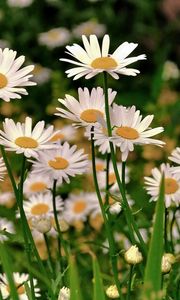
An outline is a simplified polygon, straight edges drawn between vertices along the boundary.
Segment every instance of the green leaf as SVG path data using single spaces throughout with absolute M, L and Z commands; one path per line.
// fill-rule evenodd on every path
M 104 288 L 103 285 L 102 281 L 101 276 L 99 265 L 96 257 L 93 254 L 93 276 L 94 274 L 93 283 L 94 289 L 93 300 L 105 300 Z
M 69 260 L 69 268 L 70 284 L 70 300 L 82 300 L 81 290 L 80 287 L 78 278 L 79 278 L 75 261 L 75 258 L 71 256 Z
M 164 176 L 163 174 L 162 178 L 158 200 L 156 205 L 155 218 L 152 235 L 150 245 L 145 272 L 144 283 L 144 288 L 141 299 L 144 300 L 145 298 L 150 299 L 150 295 L 153 293 L 158 293 L 161 289 L 161 281 L 162 277 L 161 268 L 161 263 L 163 251 L 164 243 L 164 218 L 165 214 L 164 195 Z M 159 298 L 157 295 L 157 300 L 162 298 Z
M 31 290 L 27 282 L 24 283 L 24 284 L 26 292 L 26 294 L 28 298 L 28 300 L 32 300 L 31 291 Z
M 5 246 L 1 241 L 0 243 L 0 252 L 1 262 L 3 266 L 3 269 L 7 277 L 8 281 L 8 282 L 10 289 L 11 298 L 14 300 L 19 300 L 19 299 L 16 286 L 15 285 L 13 278 L 13 273 L 11 267 L 13 264 L 10 257 L 9 256 L 7 250 Z

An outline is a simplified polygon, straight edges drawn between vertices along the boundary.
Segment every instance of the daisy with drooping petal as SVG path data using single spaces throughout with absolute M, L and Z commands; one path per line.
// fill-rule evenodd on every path
M 180 175 L 180 151 L 180 147 L 175 147 L 177 148 L 173 150 L 170 157 L 169 158 L 169 159 L 179 165 L 179 166 L 175 167 L 172 167 L 172 172 Z
M 6 169 L 4 161 L 2 157 L 0 159 L 0 181 L 2 181 L 4 176 L 6 172 Z
M 154 177 L 145 177 L 145 190 L 146 188 L 148 194 L 152 196 L 151 197 L 150 201 L 157 201 L 159 195 L 159 191 L 162 177 L 163 172 L 164 173 L 165 191 L 165 207 L 169 207 L 174 204 L 179 207 L 180 201 L 180 178 L 178 178 L 177 174 L 173 174 L 172 171 L 172 166 L 171 168 L 169 164 L 161 164 L 160 169 L 160 170 L 157 168 L 153 168 L 152 171 L 152 176 Z
M 64 126 L 58 130 L 54 132 L 54 134 L 50 140 L 50 142 L 55 142 L 53 143 L 59 142 L 57 143 L 64 141 L 70 142 L 71 141 L 75 139 L 76 137 L 76 129 L 71 125 L 66 125 Z
M 94 201 L 97 201 L 97 197 L 96 193 L 88 193 L 82 192 L 79 194 L 70 194 L 68 198 L 65 200 L 64 213 L 64 217 L 66 221 L 70 224 L 72 224 L 77 221 L 86 221 L 87 217 L 92 209 Z
M 30 219 L 43 216 L 52 217 L 53 217 L 53 211 L 52 196 L 51 192 L 46 192 L 48 193 L 39 193 L 35 195 L 30 196 L 28 200 L 24 201 L 23 205 L 25 213 L 27 217 L 27 219 Z M 56 199 L 57 207 L 57 211 L 62 211 L 63 209 L 63 202 L 60 196 L 57 196 Z
M 58 99 L 59 101 L 66 109 L 62 108 L 57 108 L 58 112 L 59 113 L 55 113 L 55 115 L 72 120 L 73 121 L 78 125 L 81 126 L 94 126 L 97 122 L 99 118 L 105 118 L 105 98 L 102 87 L 92 88 L 91 94 L 88 89 L 89 88 L 84 88 L 84 90 L 80 88 L 78 89 L 79 101 L 77 100 L 73 97 L 67 94 L 65 99 Z M 110 89 L 108 89 L 108 93 L 109 105 L 111 105 L 116 95 L 116 92 L 114 92 Z
M 2 242 L 8 240 L 8 238 L 4 233 L 3 235 L 3 231 L 8 233 L 12 233 L 12 235 L 15 231 L 13 223 L 5 218 L 0 218 L 0 242 Z
M 128 108 L 114 104 L 113 107 L 111 117 L 112 123 L 114 128 L 112 132 L 113 140 L 117 147 L 118 145 L 122 153 L 122 159 L 124 162 L 127 158 L 129 153 L 134 150 L 134 145 L 153 144 L 158 146 L 162 146 L 166 143 L 152 138 L 151 137 L 160 133 L 164 131 L 163 127 L 158 127 L 153 129 L 149 128 L 149 124 L 150 125 L 155 115 L 150 115 L 142 119 L 142 115 L 140 115 L 140 111 L 136 110 L 136 106 L 128 107 Z
M 39 152 L 39 155 L 36 161 L 33 162 L 32 173 L 39 174 L 42 176 L 47 175 L 51 179 L 57 180 L 58 184 L 62 184 L 64 179 L 68 184 L 70 181 L 69 177 L 74 177 L 75 175 L 82 174 L 85 172 L 88 164 L 87 155 L 85 155 L 83 150 L 77 150 L 77 145 L 70 146 L 66 141 L 63 145 L 59 145 L 58 149 L 54 149 L 50 151 L 43 151 Z
M 48 191 L 48 189 L 51 189 L 53 185 L 53 181 L 48 177 L 40 175 L 30 174 L 28 176 L 24 182 L 24 184 L 23 191 L 25 196 L 28 197 L 31 195 L 39 193 L 44 193 Z
M 26 289 L 24 283 L 27 283 L 30 289 L 29 274 L 21 273 L 15 272 L 14 274 L 13 272 L 13 277 L 15 285 L 16 286 L 19 299 L 20 300 L 27 300 L 29 299 L 26 293 Z M 3 299 L 9 299 L 10 293 L 10 288 L 7 276 L 5 275 L 7 274 L 0 274 L 0 288 Z M 35 294 L 36 297 L 40 297 L 40 288 L 37 287 L 37 280 L 35 279 L 33 279 L 34 290 Z
M 22 87 L 27 86 L 37 85 L 36 84 L 36 83 L 29 80 L 33 75 L 29 73 L 34 69 L 34 65 L 27 66 L 20 69 L 21 65 L 24 63 L 25 57 L 21 56 L 17 58 L 16 57 L 17 52 L 6 48 L 4 50 L 0 49 L 0 98 L 8 102 L 12 99 L 19 99 L 21 98 L 20 94 L 24 95 L 28 94 L 25 88 Z
M 15 124 L 13 120 L 6 118 L 3 124 L 4 131 L 0 130 L 0 144 L 4 145 L 8 151 L 14 151 L 18 154 L 23 153 L 27 157 L 37 157 L 37 151 L 45 149 L 49 149 L 56 148 L 54 144 L 48 142 L 52 136 L 53 132 L 53 126 L 50 126 L 46 129 L 44 129 L 45 125 L 45 121 L 41 121 L 36 124 L 32 131 L 32 119 L 26 116 L 25 123 L 19 123 Z
M 96 35 L 90 35 L 89 39 L 83 34 L 82 39 L 85 48 L 83 48 L 77 44 L 73 44 L 73 46 L 66 46 L 67 53 L 77 60 L 66 59 L 65 58 L 59 60 L 68 62 L 77 66 L 73 68 L 66 71 L 68 77 L 74 77 L 74 80 L 78 79 L 81 77 L 85 76 L 86 79 L 89 79 L 98 74 L 105 71 L 109 73 L 113 78 L 117 79 L 119 78 L 119 74 L 131 76 L 135 76 L 139 73 L 139 70 L 130 68 L 126 68 L 126 66 L 139 60 L 147 59 L 146 58 L 145 54 L 134 57 L 128 58 L 126 57 L 136 48 L 138 44 L 125 42 L 118 47 L 110 56 L 109 52 L 110 40 L 109 35 L 105 35 L 102 42 L 102 49 L 100 49 L 99 43 Z
M 64 45 L 69 41 L 70 37 L 70 33 L 68 29 L 66 28 L 61 27 L 57 28 L 54 28 L 46 32 L 40 33 L 38 39 L 40 45 L 44 45 L 51 49 Z

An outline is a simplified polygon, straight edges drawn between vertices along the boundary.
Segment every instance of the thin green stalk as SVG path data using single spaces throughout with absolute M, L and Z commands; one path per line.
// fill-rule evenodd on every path
M 52 193 L 53 207 L 54 216 L 56 227 L 58 234 L 58 243 L 59 259 L 61 271 L 62 274 L 64 270 L 62 259 L 61 248 L 61 244 L 62 244 L 67 260 L 69 256 L 68 250 L 61 231 L 58 218 L 58 215 L 56 207 L 56 190 L 57 180 L 54 180 Z M 63 281 L 63 278 L 62 279 Z
M 24 178 L 26 161 L 26 157 L 23 155 L 22 167 L 21 172 L 21 176 L 18 190 L 19 194 L 19 203 L 20 215 L 22 215 L 23 207 L 23 190 Z M 29 243 L 28 234 L 26 229 L 26 225 L 24 225 L 24 218 L 22 218 L 22 223 L 24 240 L 25 244 L 25 249 L 28 261 L 31 266 L 32 262 L 31 255 L 32 253 L 31 244 Z M 32 300 L 35 300 L 35 293 L 34 288 L 33 277 L 31 272 L 29 272 L 29 277 L 31 290 L 31 294 Z
M 18 198 L 18 189 L 16 185 L 16 183 L 14 179 L 13 172 L 12 174 L 11 168 L 8 161 L 4 148 L 2 145 L 0 145 L 2 156 L 7 169 L 8 173 L 13 189 L 16 199 Z
M 173 217 L 170 224 L 170 234 L 171 246 L 171 250 L 173 254 L 174 251 L 173 236 L 173 227 L 176 217 L 175 218 L 176 211 L 177 210 L 173 211 Z
M 98 199 L 102 214 L 105 226 L 107 236 L 109 245 L 109 250 L 112 268 L 115 282 L 116 285 L 119 293 L 119 298 L 121 298 L 121 287 L 119 282 L 117 264 L 117 255 L 115 247 L 115 245 L 111 229 L 109 226 L 108 220 L 106 214 L 102 199 L 101 194 L 99 188 L 96 171 L 95 154 L 94 137 L 93 128 L 92 126 L 91 141 L 92 159 L 92 163 L 93 177 L 95 188 Z
M 165 251 L 168 252 L 170 251 L 169 247 L 168 236 L 168 217 L 169 213 L 167 208 L 165 208 L 165 219 L 164 234 L 164 239 L 165 247 Z
M 10 261 L 7 253 L 7 249 L 5 248 L 4 244 L 0 242 L 0 253 L 1 261 L 3 268 L 4 271 L 6 275 L 10 289 L 10 294 L 13 300 L 19 300 L 19 299 L 16 286 L 13 278 L 13 274 L 12 269 L 11 270 L 12 265 Z
M 129 277 L 128 284 L 127 295 L 126 300 L 130 300 L 131 298 L 130 299 L 131 293 L 131 286 L 133 274 L 133 269 L 134 265 L 130 265 Z
M 125 186 L 125 173 L 126 167 L 126 163 L 124 160 L 122 163 L 122 184 L 125 192 L 126 187 Z
M 110 157 L 111 157 L 110 153 L 107 153 L 106 160 L 106 188 L 105 203 L 106 207 L 108 207 L 109 203 L 109 171 Z
M 41 271 L 44 276 L 47 276 L 47 273 L 44 267 L 38 252 L 34 242 L 34 240 L 32 236 L 31 231 L 28 224 L 25 213 L 23 207 L 20 203 L 19 198 L 19 193 L 12 171 L 3 146 L 1 144 L 0 146 L 2 155 L 6 166 L 9 177 L 11 182 L 18 206 L 20 211 L 22 226 L 22 230 L 24 231 L 26 230 L 33 252 L 37 260 L 37 262 Z M 53 291 L 52 290 L 48 291 L 50 292 L 52 299 L 54 299 Z M 24 178 L 24 174 L 21 183 L 22 186 L 23 184 Z M 29 249 L 29 244 L 28 247 Z
M 54 271 L 53 260 L 52 261 L 51 251 L 49 245 L 48 237 L 46 233 L 43 234 L 44 238 L 44 239 L 46 246 L 48 254 L 49 261 L 50 265 L 51 272 L 53 276 L 54 280 L 56 276 L 56 275 Z
M 110 142 L 111 156 L 112 161 L 114 170 L 116 176 L 117 182 L 120 192 L 122 196 L 124 210 L 127 223 L 131 240 L 135 245 L 136 241 L 136 240 L 134 236 L 134 230 L 139 240 L 142 251 L 146 258 L 147 252 L 146 246 L 142 237 L 140 233 L 137 225 L 135 221 L 132 213 L 127 200 L 125 191 L 124 190 L 119 174 L 116 161 L 116 157 L 113 144 L 114 143 Z M 111 137 L 112 135 L 112 131 L 110 119 L 109 107 L 108 96 L 107 77 L 107 73 L 105 72 L 104 72 L 104 86 L 105 102 L 105 106 L 106 120 L 107 124 L 108 136 Z

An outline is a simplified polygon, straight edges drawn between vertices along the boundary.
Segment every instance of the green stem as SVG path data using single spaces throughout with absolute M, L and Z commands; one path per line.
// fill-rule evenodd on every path
M 116 285 L 119 293 L 119 297 L 121 298 L 121 287 L 119 281 L 118 275 L 117 260 L 117 254 L 116 252 L 114 240 L 111 229 L 109 226 L 108 220 L 106 214 L 102 199 L 101 194 L 99 188 L 96 171 L 95 154 L 95 149 L 94 142 L 93 138 L 94 138 L 93 128 L 92 126 L 91 140 L 92 158 L 92 162 L 93 178 L 96 192 L 101 210 L 105 226 L 107 236 L 109 245 L 109 250 L 112 268 L 115 282 Z
M 173 236 L 173 227 L 176 217 L 175 218 L 176 211 L 177 210 L 173 211 L 173 217 L 171 221 L 170 228 L 170 232 L 171 246 L 171 250 L 173 254 L 174 251 Z
M 123 206 L 126 219 L 129 230 L 129 232 L 132 243 L 136 244 L 136 240 L 134 236 L 134 230 L 140 242 L 141 249 L 145 257 L 147 256 L 147 251 L 146 246 L 140 233 L 137 225 L 135 221 L 132 213 L 127 200 L 125 191 L 124 190 L 123 185 L 120 178 L 118 168 L 117 169 L 116 157 L 114 147 L 112 142 L 110 142 L 111 156 L 112 161 L 114 170 L 116 176 L 117 182 L 120 192 L 122 196 Z M 104 84 L 105 104 L 106 120 L 107 124 L 108 136 L 111 137 L 112 135 L 112 131 L 110 119 L 109 108 L 108 96 L 107 79 L 107 74 L 108 73 L 104 72 Z
M 128 283 L 128 287 L 126 300 L 130 300 L 131 290 L 131 285 L 133 273 L 133 267 L 135 266 L 131 265 L 130 266 L 129 279 Z
M 23 154 L 22 168 L 21 172 L 21 176 L 18 190 L 19 194 L 19 204 L 20 214 L 22 217 L 23 205 L 23 188 L 25 169 L 26 159 L 24 155 Z M 24 240 L 25 244 L 25 250 L 29 264 L 31 265 L 32 263 L 31 255 L 32 253 L 31 245 L 29 242 L 28 235 L 27 231 L 26 226 L 24 223 L 24 218 L 22 218 L 22 223 Z M 31 292 L 32 300 L 35 300 L 35 294 L 34 290 L 33 277 L 31 272 L 29 272 L 29 277 L 31 289 Z
M 48 238 L 47 234 L 44 233 L 43 236 L 44 234 L 44 239 L 46 246 L 48 254 L 49 261 L 50 265 L 51 272 L 53 276 L 54 280 L 56 276 L 56 275 L 54 271 L 53 262 L 51 254 L 51 250 L 50 250 Z
M 165 217 L 164 232 L 164 239 L 165 247 L 165 251 L 168 252 L 170 251 L 169 247 L 168 238 L 168 214 L 169 216 L 168 210 L 169 209 L 165 208 Z
M 110 157 L 111 157 L 109 152 L 108 154 L 107 152 L 106 161 L 106 189 L 105 202 L 105 206 L 108 207 L 109 203 L 109 171 Z
M 54 180 L 52 193 L 53 207 L 54 216 L 56 227 L 58 234 L 58 243 L 59 259 L 61 271 L 62 275 L 64 270 L 62 258 L 61 249 L 61 242 L 67 259 L 68 261 L 69 254 L 65 241 L 64 241 L 62 233 L 60 227 L 58 217 L 58 215 L 56 207 L 56 190 L 57 180 Z
M 126 187 L 125 184 L 125 175 L 126 163 L 124 160 L 122 163 L 122 184 L 125 192 Z
M 33 250 L 33 252 L 37 260 L 37 262 L 41 271 L 44 276 L 47 276 L 47 273 L 44 267 L 38 252 L 33 239 L 26 217 L 23 207 L 23 205 L 19 202 L 23 202 L 21 201 L 19 201 L 19 191 L 16 185 L 14 177 L 8 160 L 6 154 L 2 145 L 0 145 L 1 149 L 1 152 L 7 169 L 8 173 L 13 189 L 16 199 L 18 207 L 20 211 L 20 215 L 21 217 L 20 219 L 22 224 L 22 228 L 23 232 L 27 231 L 27 235 L 29 239 L 30 243 L 28 246 L 28 251 L 31 243 L 31 246 Z M 22 178 L 21 176 L 21 182 L 20 184 L 22 187 L 24 179 L 24 174 Z M 54 295 L 52 290 L 48 291 L 50 292 L 52 299 L 54 299 Z

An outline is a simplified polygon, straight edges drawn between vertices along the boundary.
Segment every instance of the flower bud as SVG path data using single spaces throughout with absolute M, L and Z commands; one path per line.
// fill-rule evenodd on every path
M 143 259 L 142 255 L 137 246 L 135 245 L 133 246 L 132 246 L 125 252 L 124 257 L 127 263 L 135 265 L 133 264 L 137 264 L 140 263 Z
M 175 256 L 171 253 L 165 253 L 164 256 L 169 262 L 170 264 L 174 264 L 176 260 Z
M 69 229 L 69 225 L 64 219 L 60 219 L 59 222 L 59 224 L 61 232 L 65 232 Z
M 119 295 L 116 285 L 112 285 L 108 287 L 106 291 L 106 294 L 109 298 L 114 299 L 119 298 Z
M 70 300 L 70 289 L 66 287 L 62 287 L 60 290 L 58 300 Z
M 165 274 L 170 272 L 172 266 L 168 258 L 164 255 L 163 254 L 161 265 L 161 269 L 162 273 L 164 273 Z
M 121 207 L 120 203 L 116 202 L 110 206 L 109 211 L 111 214 L 115 215 L 119 214 L 120 210 L 121 212 Z
M 41 217 L 37 218 L 33 218 L 31 219 L 31 223 L 33 227 L 34 228 L 39 232 L 44 234 L 45 233 L 49 232 L 51 228 L 51 222 L 50 218 L 44 217 Z

